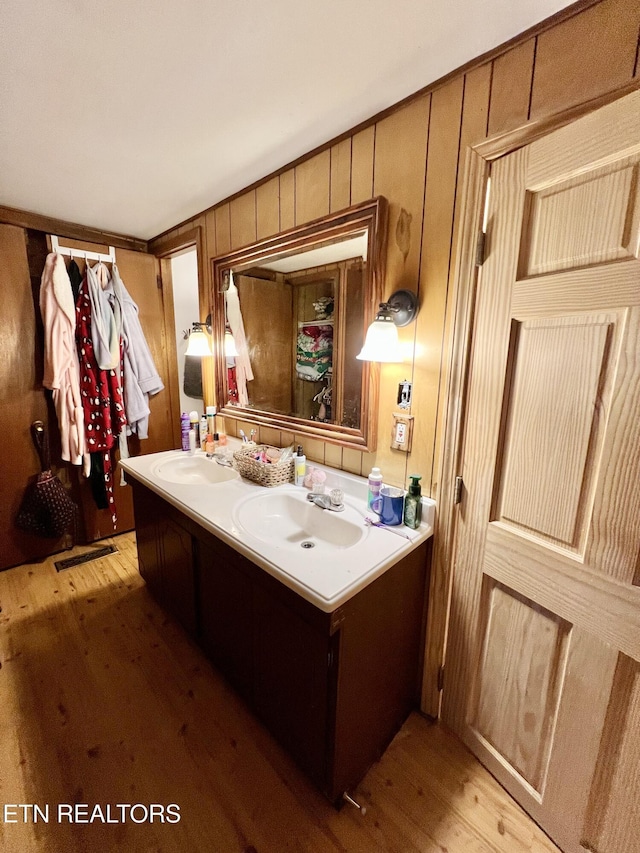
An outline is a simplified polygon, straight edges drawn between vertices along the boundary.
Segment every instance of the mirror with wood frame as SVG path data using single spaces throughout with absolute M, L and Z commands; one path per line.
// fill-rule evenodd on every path
M 213 259 L 212 329 L 216 370 L 217 403 L 220 414 L 230 418 L 306 435 L 360 450 L 376 449 L 379 368 L 377 364 L 356 360 L 382 297 L 387 223 L 387 200 L 379 197 Z M 237 355 L 225 354 L 225 340 L 232 343 Z

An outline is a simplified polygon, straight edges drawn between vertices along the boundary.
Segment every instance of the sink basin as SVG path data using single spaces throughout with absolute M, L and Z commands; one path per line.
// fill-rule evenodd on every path
M 267 543 L 281 547 L 309 550 L 316 547 L 332 550 L 349 548 L 357 544 L 369 532 L 364 526 L 363 517 L 352 507 L 346 506 L 344 511 L 339 513 L 322 509 L 306 500 L 306 491 L 283 491 L 279 489 L 250 497 L 241 503 L 234 514 L 236 523 L 248 533 Z
M 154 475 L 161 479 L 171 483 L 191 485 L 216 484 L 240 478 L 238 473 L 234 469 L 222 466 L 214 461 L 203 456 L 190 456 L 186 455 L 169 458 L 157 463 L 152 470 Z

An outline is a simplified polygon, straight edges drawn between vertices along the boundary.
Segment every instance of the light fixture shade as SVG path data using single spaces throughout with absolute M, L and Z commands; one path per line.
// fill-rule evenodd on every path
M 225 356 L 229 358 L 231 357 L 235 357 L 239 355 L 235 342 L 235 340 L 230 330 L 227 329 L 225 332 L 224 343 L 224 348 Z
M 199 330 L 192 331 L 189 337 L 188 346 L 185 355 L 190 356 L 195 356 L 199 357 L 212 355 L 212 354 L 207 336 L 201 329 Z
M 355 357 L 360 360 L 390 363 L 403 361 L 396 326 L 391 318 L 383 318 L 379 316 L 369 325 L 362 351 Z

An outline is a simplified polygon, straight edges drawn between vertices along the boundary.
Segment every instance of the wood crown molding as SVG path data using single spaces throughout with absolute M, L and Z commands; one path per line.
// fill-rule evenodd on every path
M 31 229 L 72 239 L 141 252 L 147 252 L 147 241 L 126 235 L 118 234 L 34 213 L 0 205 L 0 222 L 15 225 L 27 229 Z

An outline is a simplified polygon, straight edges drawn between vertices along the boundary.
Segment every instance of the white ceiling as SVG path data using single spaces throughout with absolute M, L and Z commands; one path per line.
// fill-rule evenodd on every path
M 152 237 L 279 168 L 570 4 L 564 0 L 245 0 L 33 0 L 2 0 L 0 27 L 0 204 L 143 238 Z

